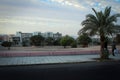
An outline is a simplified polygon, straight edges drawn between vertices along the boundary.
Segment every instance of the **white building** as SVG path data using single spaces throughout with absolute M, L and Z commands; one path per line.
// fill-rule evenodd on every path
M 53 37 L 53 33 L 51 32 L 47 32 L 43 33 L 46 34 L 44 36 L 45 38 L 52 37 Z
M 33 36 L 33 34 L 32 33 L 28 33 L 16 32 L 16 37 L 20 37 L 20 41 L 21 43 L 25 41 L 29 41 L 31 39 L 29 38 Z
M 46 35 L 43 33 L 39 32 L 35 32 L 34 31 L 33 36 L 36 35 L 40 35 L 44 37 Z
M 62 36 L 62 34 L 58 32 L 56 33 L 52 36 L 56 39 L 63 37 Z
M 44 37 L 45 38 L 51 37 L 56 39 L 62 37 L 62 34 L 58 32 L 57 33 L 49 32 L 42 33 L 40 32 L 34 32 L 33 35 L 40 35 Z
M 16 35 L 11 34 L 13 35 L 0 35 L 0 42 L 6 41 L 10 41 L 14 43 L 16 45 L 22 45 L 24 43 L 28 45 L 30 44 L 30 38 L 35 35 L 40 35 L 44 37 L 45 38 L 51 37 L 55 39 L 61 38 L 62 36 L 62 34 L 58 32 L 57 33 L 49 32 L 41 33 L 41 32 L 27 33 L 23 33 L 19 31 L 20 32 L 16 32 Z

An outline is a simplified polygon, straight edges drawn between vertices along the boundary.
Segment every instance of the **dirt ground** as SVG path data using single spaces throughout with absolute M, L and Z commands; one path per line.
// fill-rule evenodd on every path
M 52 51 L 56 50 L 54 51 L 58 50 L 62 51 L 69 50 L 86 50 L 84 51 L 91 50 L 100 50 L 100 46 L 91 46 L 84 48 L 74 48 L 66 47 L 68 48 L 63 48 L 63 46 L 51 46 L 37 47 L 34 46 L 30 47 L 11 47 L 11 49 L 9 50 L 15 51 L 23 51 L 21 50 L 28 51 Z M 0 51 L 8 50 L 7 48 L 0 46 Z M 120 45 L 118 45 L 116 46 L 119 51 L 120 49 Z M 108 46 L 109 49 L 111 49 L 111 46 Z

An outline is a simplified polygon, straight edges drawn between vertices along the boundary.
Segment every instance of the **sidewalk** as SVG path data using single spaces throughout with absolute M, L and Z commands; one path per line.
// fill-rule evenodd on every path
M 85 62 L 98 61 L 93 58 L 98 58 L 101 56 L 99 54 L 95 54 L 89 55 L 91 54 L 87 54 L 85 55 L 65 55 L 59 56 L 61 55 L 57 56 L 36 56 L 22 57 L 0 57 L 0 66 L 7 66 L 22 65 L 26 65 L 41 64 L 53 64 L 68 63 L 72 63 L 81 62 Z M 114 60 L 120 60 L 120 54 L 118 54 L 115 56 L 110 55 L 110 58 Z

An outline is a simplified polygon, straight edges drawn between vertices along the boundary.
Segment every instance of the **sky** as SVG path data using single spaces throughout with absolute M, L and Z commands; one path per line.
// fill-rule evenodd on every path
M 102 10 L 107 6 L 111 6 L 112 8 L 112 14 L 116 13 L 120 13 L 120 0 L 0 0 L 0 34 L 15 34 L 17 30 L 18 31 L 27 32 L 33 33 L 32 32 L 40 31 L 38 32 L 55 32 L 53 33 L 59 32 L 65 35 L 77 36 L 78 31 L 82 28 L 81 22 L 84 20 L 85 20 L 85 16 L 90 13 L 92 13 L 94 14 L 91 8 L 95 8 L 98 11 Z M 120 18 L 118 18 L 118 25 L 120 22 Z

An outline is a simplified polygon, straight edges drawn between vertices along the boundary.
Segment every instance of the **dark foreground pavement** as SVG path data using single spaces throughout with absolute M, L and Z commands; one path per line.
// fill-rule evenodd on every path
M 60 64 L 44 65 L 22 66 L 0 67 L 0 80 L 120 80 L 120 62 L 118 61 L 105 61 L 103 62 L 94 62 L 84 63 L 68 64 Z

